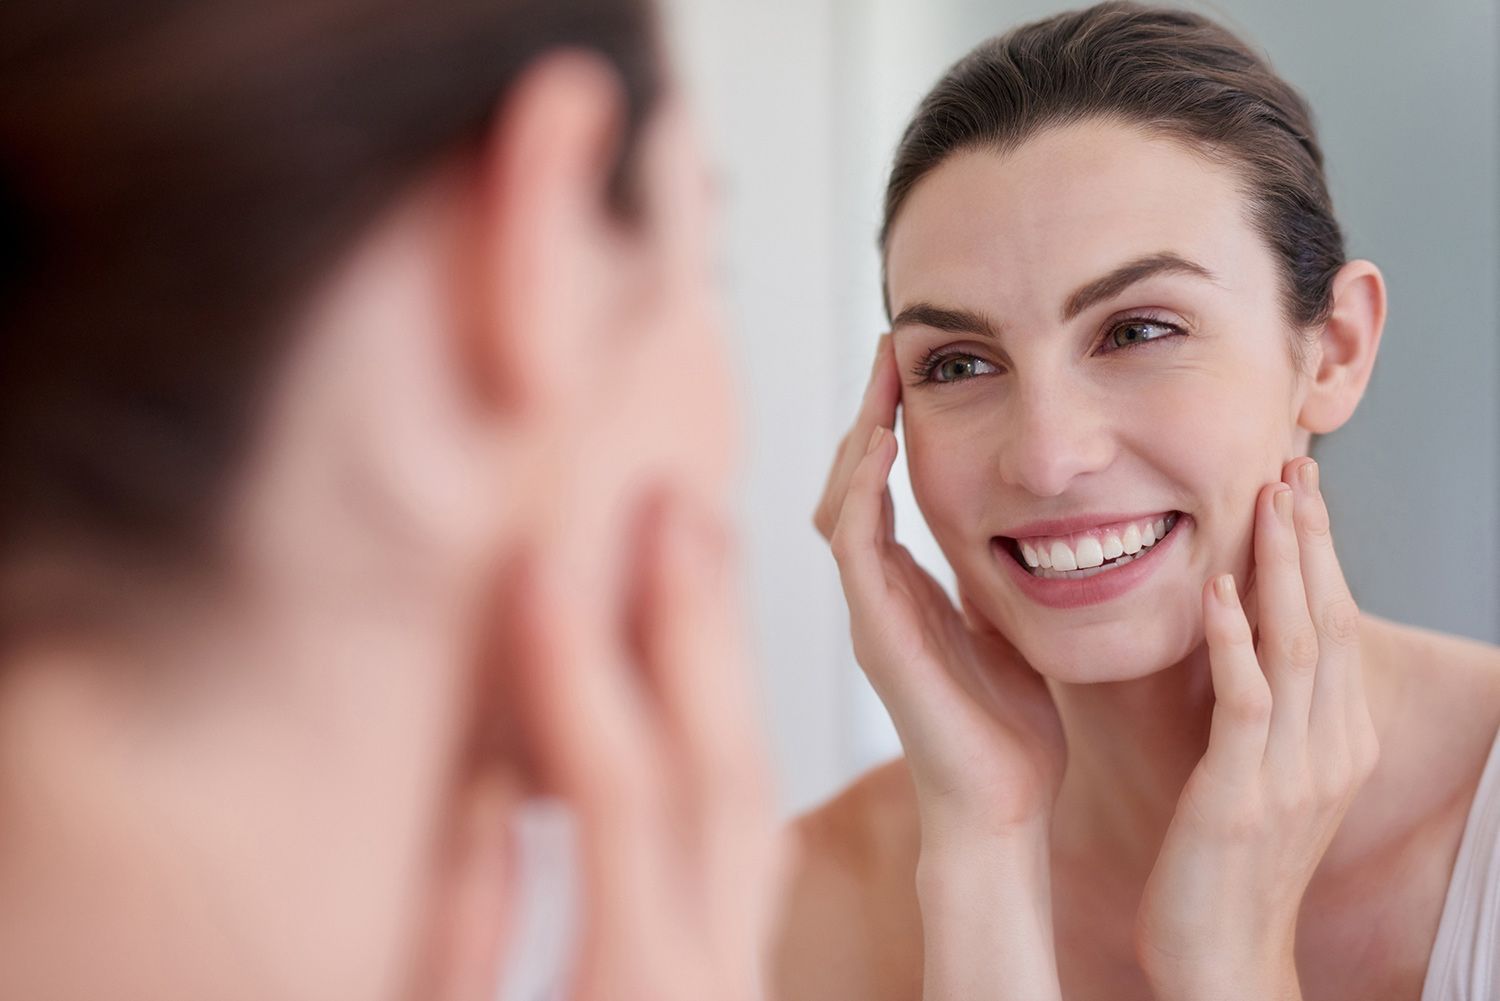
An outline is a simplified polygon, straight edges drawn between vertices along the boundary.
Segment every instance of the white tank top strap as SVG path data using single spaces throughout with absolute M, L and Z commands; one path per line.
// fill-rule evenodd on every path
M 1424 982 L 1422 1001 L 1500 1001 L 1500 733 L 1496 736 L 1469 813 Z

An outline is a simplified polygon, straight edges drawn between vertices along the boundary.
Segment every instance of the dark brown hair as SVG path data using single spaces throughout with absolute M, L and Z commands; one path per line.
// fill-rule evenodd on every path
M 1195 152 L 1235 168 L 1244 182 L 1252 221 L 1280 262 L 1284 311 L 1289 323 L 1302 330 L 1323 323 L 1331 306 L 1331 283 L 1346 257 L 1324 176 L 1323 158 L 1306 101 L 1238 37 L 1202 16 L 1178 10 L 1117 2 L 1052 16 L 985 42 L 950 69 L 922 102 L 899 145 L 887 190 L 880 244 L 883 254 L 900 211 L 915 184 L 954 153 L 977 148 L 1008 152 L 1043 129 L 1090 119 L 1112 119 L 1136 126 L 1151 134 L 1180 141 Z M 1302 339 L 1293 337 L 1294 358 L 1301 359 Z
M 598 52 L 618 69 L 630 109 L 625 151 L 609 198 L 624 212 L 630 202 L 629 149 L 659 89 L 657 28 L 651 0 L 3 0 L 0 4 L 0 568 L 19 551 L 44 550 L 58 540 L 153 553 L 189 549 L 205 540 L 284 343 L 289 316 L 377 213 L 441 157 L 478 144 L 502 98 L 526 67 L 547 51 L 568 47 Z

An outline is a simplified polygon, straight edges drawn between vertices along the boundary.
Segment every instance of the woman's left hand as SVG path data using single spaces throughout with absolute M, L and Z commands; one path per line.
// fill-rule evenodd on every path
M 1215 698 L 1208 749 L 1188 780 L 1145 890 L 1135 929 L 1138 957 L 1159 998 L 1301 999 L 1294 959 L 1295 929 L 1303 894 L 1354 796 L 1374 768 L 1379 750 L 1364 691 L 1358 640 L 1359 615 L 1335 556 L 1314 461 L 1299 457 L 1283 467 L 1284 481 L 1266 487 L 1258 497 L 1254 533 L 1254 595 L 1258 616 L 1258 644 L 1228 575 L 1208 582 L 1203 591 L 1204 620 Z

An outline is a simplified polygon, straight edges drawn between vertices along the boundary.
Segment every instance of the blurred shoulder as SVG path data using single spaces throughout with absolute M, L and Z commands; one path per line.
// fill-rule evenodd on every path
M 791 862 L 771 959 L 771 1001 L 904 1001 L 921 998 L 920 921 L 914 883 L 920 830 L 909 772 L 904 759 L 896 759 L 870 770 L 822 805 L 792 820 L 785 833 Z

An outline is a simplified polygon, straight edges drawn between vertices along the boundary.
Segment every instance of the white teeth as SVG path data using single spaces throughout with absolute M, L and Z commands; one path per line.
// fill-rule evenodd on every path
M 1121 556 L 1125 551 L 1118 533 L 1111 532 L 1105 535 L 1102 541 L 1102 550 L 1104 559 L 1111 560 Z
M 1017 540 L 1017 547 L 1022 559 L 1035 576 L 1051 579 L 1059 578 L 1080 579 L 1120 566 L 1139 556 L 1162 539 L 1176 524 L 1178 516 L 1175 512 L 1153 521 L 1127 525 L 1122 531 L 1110 531 L 1098 536 L 1083 535 L 1072 548 L 1060 538 L 1040 545 Z
M 1105 558 L 1102 548 L 1098 540 L 1092 537 L 1086 537 L 1080 540 L 1076 548 L 1076 561 L 1079 569 L 1101 566 Z

